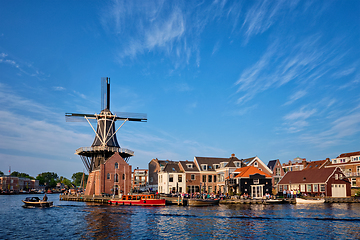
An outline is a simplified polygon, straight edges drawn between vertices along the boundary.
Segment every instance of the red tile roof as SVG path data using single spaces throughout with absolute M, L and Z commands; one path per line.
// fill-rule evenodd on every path
M 298 171 L 293 171 L 287 172 L 278 184 L 295 184 L 314 183 L 323 183 L 327 182 L 328 179 L 333 173 L 336 169 L 332 168 L 320 168 L 322 169 L 317 169 Z
M 356 151 L 358 152 L 344 153 L 341 154 L 336 158 L 349 157 L 356 155 L 360 155 L 360 151 Z
M 238 173 L 235 177 L 247 178 L 251 175 L 258 174 L 265 175 L 265 177 L 267 177 L 271 178 L 271 176 L 267 174 L 255 167 L 251 166 L 246 166 L 248 167 L 239 168 L 234 171 L 234 173 Z

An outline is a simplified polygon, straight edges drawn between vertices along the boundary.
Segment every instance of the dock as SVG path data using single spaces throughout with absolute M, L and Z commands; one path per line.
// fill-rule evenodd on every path
M 67 195 L 61 194 L 58 198 L 62 201 L 72 201 L 89 202 L 102 203 L 102 204 L 106 203 L 107 204 L 110 199 L 114 199 L 112 197 L 100 196 L 82 195 Z

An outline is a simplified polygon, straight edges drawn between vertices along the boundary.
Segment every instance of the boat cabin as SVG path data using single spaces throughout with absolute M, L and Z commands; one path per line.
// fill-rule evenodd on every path
M 159 196 L 157 195 L 151 194 L 149 195 L 124 195 L 122 196 L 122 200 L 140 200 L 155 199 L 159 199 Z

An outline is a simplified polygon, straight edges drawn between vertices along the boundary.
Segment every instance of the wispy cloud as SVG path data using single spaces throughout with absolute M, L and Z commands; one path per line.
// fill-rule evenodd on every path
M 290 96 L 289 101 L 284 104 L 285 105 L 289 105 L 293 103 L 299 99 L 303 97 L 307 94 L 307 91 L 303 90 L 300 90 Z
M 287 126 L 286 130 L 291 133 L 294 133 L 302 131 L 303 129 L 309 125 L 307 119 L 313 116 L 317 111 L 316 109 L 308 109 L 307 107 L 303 106 L 298 110 L 288 114 L 284 117 L 286 127 Z

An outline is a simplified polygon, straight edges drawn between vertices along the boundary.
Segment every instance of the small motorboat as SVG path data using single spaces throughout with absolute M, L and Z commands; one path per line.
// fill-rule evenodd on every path
M 309 204 L 324 203 L 325 201 L 325 199 L 310 199 L 296 198 L 296 203 L 299 204 Z
M 45 201 L 41 200 L 37 197 L 26 197 L 26 199 L 21 201 L 25 203 L 24 207 L 50 207 L 54 204 L 53 203 L 52 201 Z
M 219 199 L 203 199 L 192 198 L 188 199 L 188 206 L 207 206 L 218 205 L 219 203 Z

